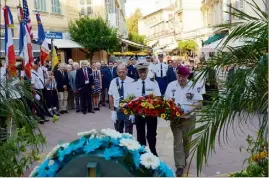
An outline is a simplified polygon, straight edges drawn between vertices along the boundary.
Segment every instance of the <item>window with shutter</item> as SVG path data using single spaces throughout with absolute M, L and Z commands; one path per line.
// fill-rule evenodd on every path
M 52 0 L 52 12 L 57 14 L 61 14 L 61 7 L 60 0 Z
M 45 12 L 46 10 L 46 5 L 45 0 L 35 0 L 34 3 L 35 8 L 36 10 Z

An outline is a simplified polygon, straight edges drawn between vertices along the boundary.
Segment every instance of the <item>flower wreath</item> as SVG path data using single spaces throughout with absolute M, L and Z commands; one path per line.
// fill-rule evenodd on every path
M 56 176 L 59 171 L 70 161 L 77 156 L 82 155 L 93 155 L 96 151 L 103 153 L 97 155 L 107 160 L 116 160 L 120 163 L 127 166 L 129 172 L 135 176 L 158 177 L 174 177 L 174 173 L 170 167 L 165 163 L 151 153 L 148 147 L 142 146 L 136 141 L 132 135 L 126 133 L 122 134 L 112 129 L 102 129 L 99 133 L 95 129 L 90 131 L 78 133 L 79 139 L 71 142 L 56 146 L 47 156 L 41 165 L 36 167 L 30 174 L 31 177 L 52 177 Z

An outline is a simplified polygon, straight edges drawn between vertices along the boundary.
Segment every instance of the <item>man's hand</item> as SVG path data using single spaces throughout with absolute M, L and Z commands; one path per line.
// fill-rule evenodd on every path
M 65 84 L 63 87 L 65 91 L 67 90 L 67 86 Z
M 93 89 L 96 87 L 93 85 L 92 88 Z
M 130 115 L 129 118 L 129 120 L 133 123 L 135 123 L 135 116 L 134 115 Z

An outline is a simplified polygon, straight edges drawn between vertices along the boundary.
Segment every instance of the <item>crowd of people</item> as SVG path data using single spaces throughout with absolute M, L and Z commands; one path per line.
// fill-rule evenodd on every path
M 184 148 L 190 142 L 190 137 L 186 138 L 182 136 L 194 127 L 195 113 L 196 108 L 201 106 L 201 102 L 205 93 L 205 80 L 200 80 L 193 86 L 191 81 L 194 77 L 195 65 L 193 59 L 183 63 L 182 59 L 164 61 L 164 54 L 159 54 L 157 60 L 150 56 L 146 57 L 146 61 L 138 61 L 134 58 L 130 58 L 127 64 L 122 64 L 122 61 L 104 63 L 104 61 L 90 63 L 87 61 L 81 61 L 81 65 L 69 58 L 68 64 L 59 62 L 58 65 L 52 68 L 48 62 L 43 65 L 37 56 L 32 64 L 31 79 L 27 79 L 21 71 L 19 76 L 22 80 L 31 82 L 33 95 L 39 106 L 30 102 L 29 107 L 33 107 L 33 112 L 40 118 L 39 123 L 42 124 L 49 120 L 47 116 L 52 117 L 55 115 L 59 116 L 68 113 L 69 110 L 73 109 L 84 114 L 99 112 L 101 106 L 105 107 L 108 106 L 111 110 L 111 118 L 114 123 L 115 130 L 128 133 L 133 134 L 133 127 L 135 123 L 137 134 L 137 140 L 142 145 L 149 144 L 149 148 L 154 155 L 158 156 L 156 148 L 157 124 L 157 117 L 150 117 L 146 118 L 139 116 L 125 115 L 119 108 L 119 102 L 131 94 L 137 97 L 152 94 L 172 99 L 183 108 L 184 112 L 183 119 L 185 123 L 178 127 L 177 123 L 171 122 L 171 127 L 174 137 L 174 157 L 177 170 L 176 172 L 177 176 L 182 175 L 188 155 Z

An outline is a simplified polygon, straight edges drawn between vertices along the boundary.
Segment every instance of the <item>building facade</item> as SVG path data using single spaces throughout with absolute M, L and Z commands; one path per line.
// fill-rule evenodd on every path
M 138 26 L 138 30 L 140 35 L 144 35 L 146 36 L 147 44 L 148 46 L 152 47 L 154 52 L 158 53 L 160 51 L 166 50 L 169 46 L 177 44 L 176 43 L 175 35 L 174 20 L 174 13 L 175 9 L 174 6 L 170 5 L 170 6 L 158 10 L 145 16 L 141 19 L 139 21 Z
M 82 15 L 86 15 L 90 17 L 95 17 L 99 16 L 106 20 L 110 26 L 116 29 L 119 36 L 120 37 L 124 38 L 128 38 L 128 34 L 127 29 L 125 17 L 125 6 L 126 0 L 79 0 L 79 14 Z

